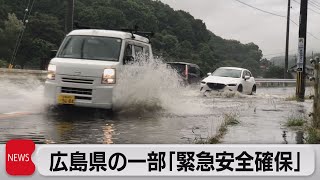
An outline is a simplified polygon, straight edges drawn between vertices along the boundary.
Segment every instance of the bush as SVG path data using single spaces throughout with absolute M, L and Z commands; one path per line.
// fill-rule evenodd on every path
M 5 61 L 0 59 L 0 68 L 6 68 L 8 65 L 9 64 Z
M 287 126 L 290 127 L 294 127 L 303 126 L 304 124 L 304 120 L 302 119 L 290 119 L 289 121 L 288 119 Z
M 312 127 L 309 127 L 307 133 L 308 131 L 308 137 L 307 135 L 306 142 L 309 144 L 319 144 L 320 142 L 320 130 L 317 129 Z

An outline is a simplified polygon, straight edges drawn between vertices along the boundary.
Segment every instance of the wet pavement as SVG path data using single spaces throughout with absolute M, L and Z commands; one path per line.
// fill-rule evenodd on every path
M 119 107 L 115 113 L 109 114 L 102 110 L 75 108 L 69 108 L 58 111 L 47 111 L 43 95 L 43 83 L 36 80 L 31 80 L 27 82 L 14 82 L 2 80 L 0 87 L 0 142 L 4 143 L 11 139 L 24 138 L 33 140 L 37 143 L 62 143 L 123 144 L 181 144 L 196 143 L 197 140 L 214 136 L 222 121 L 224 114 L 236 114 L 239 118 L 240 124 L 228 127 L 228 133 L 222 138 L 222 143 L 248 143 L 269 143 L 273 144 L 290 143 L 301 143 L 303 136 L 302 131 L 289 129 L 284 125 L 288 117 L 306 115 L 313 109 L 311 100 L 301 103 L 284 99 L 295 94 L 295 88 L 291 87 L 283 88 L 259 88 L 256 94 L 252 96 L 237 94 L 233 96 L 222 94 L 210 94 L 206 96 L 200 94 L 197 87 L 180 88 L 179 96 L 174 95 L 175 99 L 168 97 L 158 103 L 150 105 L 146 108 L 136 104 L 130 104 L 135 107 L 129 110 L 127 106 Z M 311 94 L 307 89 L 306 94 Z

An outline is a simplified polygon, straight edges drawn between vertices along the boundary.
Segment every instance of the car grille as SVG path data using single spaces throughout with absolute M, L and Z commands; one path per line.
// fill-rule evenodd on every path
M 93 84 L 94 80 L 90 79 L 81 79 L 71 78 L 63 77 L 62 80 L 62 82 L 72 83 L 81 84 Z
M 61 90 L 62 93 L 74 94 L 81 95 L 92 95 L 92 89 L 75 88 L 64 87 L 62 87 Z
M 210 89 L 217 90 L 223 89 L 226 85 L 225 84 L 215 83 L 207 83 L 207 85 Z

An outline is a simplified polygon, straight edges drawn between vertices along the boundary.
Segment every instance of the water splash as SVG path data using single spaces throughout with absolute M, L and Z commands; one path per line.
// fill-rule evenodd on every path
M 31 77 L 25 78 L 27 77 L 15 77 L 14 81 L 9 78 L 3 78 L 5 77 L 0 78 L 0 97 L 1 101 L 0 102 L 1 112 L 26 111 L 34 112 L 38 112 L 43 110 L 44 99 L 43 94 L 43 84 L 40 80 L 35 77 Z
M 164 63 L 162 59 L 153 59 L 148 61 L 142 59 L 122 68 L 118 79 L 117 85 L 114 90 L 114 107 L 117 112 L 123 112 L 127 113 L 130 112 L 134 113 L 147 112 L 153 112 L 166 111 L 170 113 L 180 114 L 193 113 L 203 113 L 202 103 L 195 102 L 194 97 L 194 90 L 189 87 L 184 87 L 180 77 L 176 72 L 176 71 L 170 68 Z M 198 95 L 201 93 L 195 93 Z
M 247 95 L 237 92 L 229 92 L 227 91 L 223 92 L 213 91 L 209 91 L 211 92 L 206 92 L 203 94 L 207 97 L 214 98 L 249 98 L 254 96 Z

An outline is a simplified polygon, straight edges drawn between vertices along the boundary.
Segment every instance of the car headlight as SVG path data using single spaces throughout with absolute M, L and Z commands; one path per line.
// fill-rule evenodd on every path
M 108 69 L 104 69 L 102 80 L 102 82 L 100 83 L 105 84 L 115 84 L 116 82 L 116 70 L 112 68 L 106 68 Z
M 228 84 L 228 86 L 237 86 L 237 84 Z
M 47 79 L 51 80 L 55 80 L 56 72 L 56 65 L 50 64 L 49 64 L 48 68 Z

